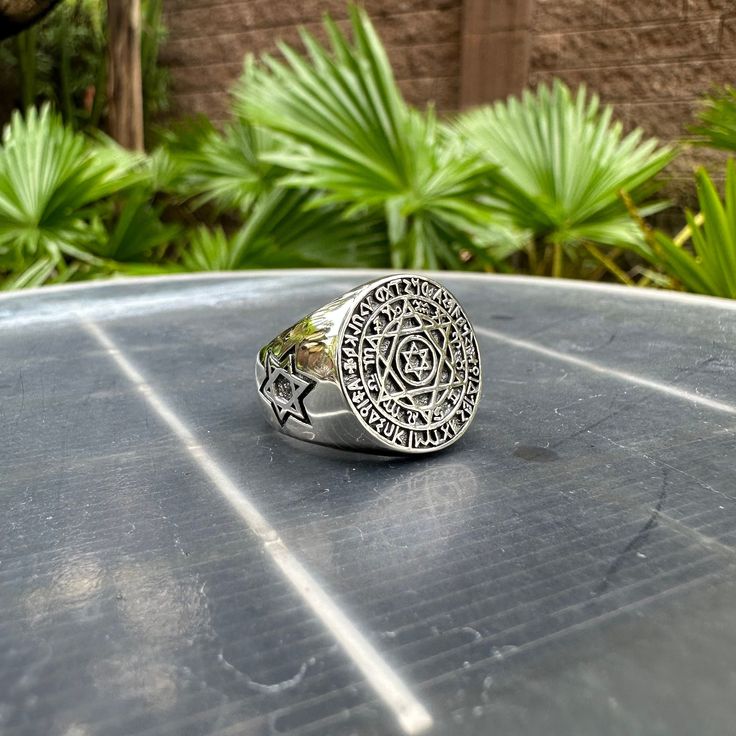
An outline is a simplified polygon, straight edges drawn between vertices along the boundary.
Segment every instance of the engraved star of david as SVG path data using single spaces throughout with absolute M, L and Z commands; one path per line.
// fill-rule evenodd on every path
M 427 373 L 431 371 L 432 366 L 429 360 L 429 349 L 420 347 L 413 341 L 408 350 L 403 351 L 401 356 L 404 361 L 403 373 L 410 373 L 414 375 L 418 381 L 422 381 Z
M 367 340 L 377 348 L 381 340 L 389 340 L 389 349 L 385 354 L 376 349 L 377 359 L 381 368 L 378 375 L 380 388 L 377 402 L 407 400 L 413 408 L 429 421 L 438 405 L 454 389 L 462 388 L 464 384 L 459 377 L 449 354 L 450 332 L 454 326 L 449 318 L 439 318 L 428 315 L 423 309 L 419 309 L 407 299 L 404 300 L 403 310 L 392 329 L 385 331 L 378 335 L 367 336 Z M 396 369 L 395 361 L 398 344 L 401 338 L 411 334 L 421 335 L 430 340 L 437 351 L 440 364 L 437 369 L 434 381 L 427 385 L 414 388 L 407 386 L 404 379 Z M 448 378 L 442 381 L 443 366 L 445 367 Z M 389 379 L 398 390 L 390 388 Z M 406 368 L 402 366 L 404 373 Z
M 277 360 L 270 351 L 265 364 L 266 374 L 265 379 L 259 387 L 259 391 L 269 402 L 281 426 L 291 417 L 298 421 L 311 426 L 311 422 L 304 406 L 304 399 L 317 383 L 313 380 L 308 378 L 297 371 L 294 351 L 293 347 Z

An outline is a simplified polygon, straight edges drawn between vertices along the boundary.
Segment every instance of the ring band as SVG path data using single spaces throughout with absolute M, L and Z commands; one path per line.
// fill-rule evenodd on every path
M 478 408 L 482 383 L 480 355 L 472 325 L 453 295 L 437 282 L 422 276 L 405 274 L 386 277 L 362 285 L 308 315 L 260 349 L 256 363 L 256 378 L 260 402 L 268 421 L 278 430 L 298 439 L 349 449 L 384 453 L 425 453 L 443 449 L 458 440 L 468 428 Z

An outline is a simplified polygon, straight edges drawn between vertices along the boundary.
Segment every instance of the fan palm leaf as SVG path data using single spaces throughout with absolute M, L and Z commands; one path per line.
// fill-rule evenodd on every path
M 459 264 L 457 252 L 470 242 L 473 231 L 489 222 L 489 213 L 479 200 L 493 166 L 476 154 L 461 149 L 446 126 L 438 122 L 432 111 L 420 112 L 407 105 L 397 87 L 385 51 L 365 12 L 353 6 L 350 10 L 353 42 L 327 17 L 324 24 L 330 47 L 323 46 L 304 30 L 301 37 L 307 54 L 303 57 L 287 45 L 281 44 L 282 61 L 266 55 L 260 65 L 248 60 L 244 76 L 235 91 L 236 111 L 243 117 L 284 137 L 285 147 L 265 157 L 289 172 L 281 181 L 286 185 L 320 192 L 311 205 L 337 204 L 346 208 L 347 215 L 365 211 L 380 213 L 387 223 L 393 266 L 430 267 Z
M 729 86 L 715 91 L 706 97 L 701 108 L 697 114 L 698 124 L 690 127 L 690 132 L 699 137 L 698 143 L 729 151 L 736 151 L 736 88 Z
M 389 263 L 385 230 L 380 220 L 365 216 L 342 217 L 339 209 L 334 206 L 310 207 L 316 195 L 308 190 L 276 188 L 259 198 L 244 226 L 229 238 L 220 227 L 210 230 L 203 226 L 194 231 L 189 246 L 184 252 L 182 260 L 184 267 L 190 270 L 219 270 L 336 265 L 346 267 L 367 266 L 384 267 Z
M 168 168 L 165 189 L 192 201 L 196 208 L 213 202 L 219 211 L 232 210 L 247 213 L 259 195 L 271 188 L 278 174 L 273 165 L 263 160 L 262 156 L 274 148 L 275 144 L 268 132 L 258 129 L 241 119 L 236 119 L 220 132 L 205 118 L 197 118 L 166 134 L 164 147 L 155 151 L 154 158 L 165 156 Z M 157 161 L 159 170 L 163 162 Z
M 147 260 L 159 250 L 162 250 L 179 235 L 180 227 L 176 224 L 168 224 L 161 221 L 162 206 L 152 203 L 152 195 L 147 187 L 140 186 L 130 190 L 123 200 L 109 229 L 109 234 L 101 241 L 94 243 L 90 246 L 91 252 L 100 257 L 120 262 Z
M 141 175 L 135 170 L 137 159 L 116 146 L 95 144 L 63 124 L 59 117 L 45 105 L 40 112 L 31 107 L 24 118 L 17 110 L 4 131 L 0 156 L 0 268 L 21 274 L 31 266 L 36 279 L 40 270 L 31 264 L 37 260 L 59 265 L 65 255 L 76 258 L 93 260 L 92 250 L 104 237 L 97 215 L 100 201 L 138 181 Z
M 673 159 L 674 151 L 668 147 L 660 147 L 655 139 L 644 140 L 640 129 L 624 135 L 621 123 L 612 121 L 612 108 L 601 108 L 597 96 L 589 95 L 582 86 L 574 96 L 562 82 L 556 81 L 551 87 L 540 85 L 535 93 L 526 90 L 520 99 L 514 98 L 468 112 L 457 120 L 457 130 L 474 150 L 499 167 L 492 175 L 496 186 L 489 202 L 492 209 L 519 229 L 530 233 L 535 241 L 572 249 L 584 242 L 622 246 L 639 250 L 645 247 L 641 233 L 629 217 L 619 194 L 623 189 L 638 202 L 645 201 L 653 191 L 652 179 Z M 641 212 L 650 213 L 663 207 L 663 203 L 646 202 Z

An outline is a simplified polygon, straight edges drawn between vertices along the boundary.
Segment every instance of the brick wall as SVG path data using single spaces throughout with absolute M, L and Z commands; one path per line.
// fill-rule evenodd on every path
M 227 117 L 227 92 L 241 72 L 243 55 L 248 52 L 274 51 L 276 38 L 297 44 L 297 27 L 302 24 L 319 36 L 321 15 L 327 11 L 336 19 L 346 18 L 346 0 L 166 0 L 165 9 L 170 38 L 163 52 L 163 61 L 170 69 L 172 85 L 172 111 L 176 114 L 204 113 L 217 122 Z M 459 104 L 461 0 L 363 0 L 386 45 L 399 83 L 408 100 L 422 105 L 432 98 L 440 110 L 456 109 Z
M 402 90 L 411 102 L 421 105 L 432 99 L 441 111 L 458 110 L 462 99 L 473 102 L 559 77 L 574 87 L 583 82 L 613 106 L 629 128 L 639 124 L 648 134 L 671 140 L 681 136 L 700 98 L 713 84 L 736 83 L 736 0 L 362 0 L 386 45 Z M 345 20 L 345 0 L 166 0 L 166 21 L 171 34 L 163 56 L 171 72 L 173 109 L 176 114 L 204 112 L 217 122 L 227 116 L 227 92 L 240 73 L 244 53 L 273 50 L 276 38 L 296 43 L 300 23 L 319 34 L 321 13 L 330 12 L 335 18 Z M 721 155 L 700 149 L 681 158 L 675 167 L 674 176 L 683 178 L 696 161 L 720 166 Z
M 647 133 L 665 139 L 676 139 L 685 133 L 684 126 L 691 121 L 699 100 L 714 84 L 736 83 L 736 0 L 535 0 L 531 29 L 530 85 L 558 77 L 574 87 L 582 83 L 599 93 L 603 101 L 611 103 L 628 127 L 641 126 Z M 703 149 L 687 153 L 675 164 L 673 174 L 678 178 L 686 175 L 695 162 L 721 166 L 722 155 Z

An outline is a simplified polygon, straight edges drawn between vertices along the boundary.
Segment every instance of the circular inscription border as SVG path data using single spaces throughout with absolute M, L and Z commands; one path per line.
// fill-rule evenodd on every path
M 431 280 L 417 276 L 397 276 L 374 284 L 356 303 L 344 322 L 338 355 L 339 373 L 342 386 L 360 421 L 370 433 L 399 450 L 414 452 L 425 452 L 445 447 L 460 437 L 474 416 L 480 398 L 481 370 L 478 346 L 472 327 L 459 304 L 448 290 Z

